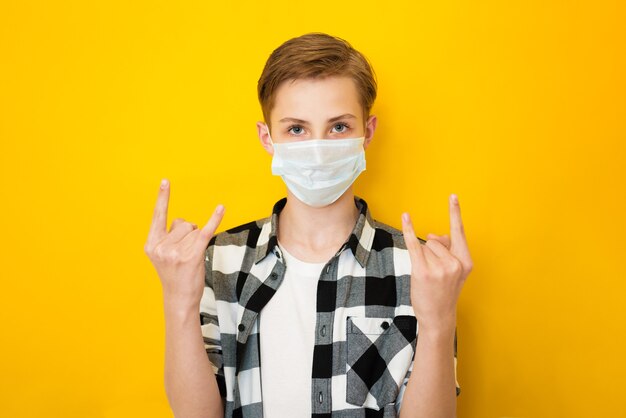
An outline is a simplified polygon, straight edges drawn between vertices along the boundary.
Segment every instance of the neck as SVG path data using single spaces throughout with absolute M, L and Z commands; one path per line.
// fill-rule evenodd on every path
M 288 191 L 287 203 L 279 215 L 278 228 L 278 239 L 287 250 L 304 261 L 314 262 L 321 261 L 326 261 L 336 253 L 349 236 L 357 221 L 360 212 L 355 204 L 353 191 L 351 186 L 338 200 L 327 206 L 320 208 L 311 207 L 301 202 Z

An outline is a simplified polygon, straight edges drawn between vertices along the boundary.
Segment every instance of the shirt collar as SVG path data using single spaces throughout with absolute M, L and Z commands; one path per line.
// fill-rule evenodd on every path
M 337 257 L 344 249 L 349 248 L 360 265 L 365 268 L 372 246 L 375 231 L 373 219 L 365 200 L 356 196 L 354 198 L 356 206 L 359 210 L 359 216 L 355 225 L 350 235 L 335 255 Z M 257 241 L 255 260 L 255 264 L 259 262 L 271 253 L 276 254 L 278 242 L 277 238 L 278 220 L 278 216 L 280 212 L 284 207 L 287 201 L 286 197 L 281 199 L 274 204 L 271 217 L 263 225 Z

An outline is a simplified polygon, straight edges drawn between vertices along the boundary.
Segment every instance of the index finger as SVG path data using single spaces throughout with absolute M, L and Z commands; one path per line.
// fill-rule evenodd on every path
M 451 251 L 457 255 L 461 252 L 467 252 L 467 246 L 463 223 L 462 222 L 458 198 L 456 194 L 451 194 L 449 199 L 450 215 L 450 219 Z
M 163 179 L 161 183 L 154 211 L 149 234 L 149 238 L 158 241 L 167 234 L 166 227 L 167 229 L 167 216 L 170 191 L 169 183 L 167 179 Z

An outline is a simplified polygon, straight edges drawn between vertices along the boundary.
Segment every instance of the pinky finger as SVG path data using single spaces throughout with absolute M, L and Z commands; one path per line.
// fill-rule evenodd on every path
M 220 204 L 216 208 L 214 212 L 211 217 L 207 223 L 200 231 L 200 235 L 203 239 L 202 240 L 205 247 L 214 234 L 218 227 L 223 217 L 224 213 L 224 206 Z
M 414 231 L 413 227 L 412 222 L 408 213 L 404 213 L 402 216 L 402 223 L 403 233 L 406 245 L 412 260 L 412 262 L 424 265 L 426 260 L 423 251 L 422 245 L 418 240 Z

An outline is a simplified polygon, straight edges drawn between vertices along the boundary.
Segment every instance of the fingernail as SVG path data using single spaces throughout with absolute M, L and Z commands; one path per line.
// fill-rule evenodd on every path
M 168 182 L 169 183 L 167 179 L 162 179 L 160 187 L 162 188 L 160 189 L 164 189 L 168 186 Z

